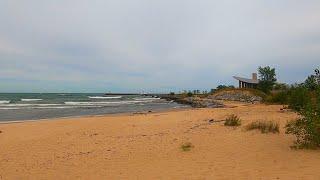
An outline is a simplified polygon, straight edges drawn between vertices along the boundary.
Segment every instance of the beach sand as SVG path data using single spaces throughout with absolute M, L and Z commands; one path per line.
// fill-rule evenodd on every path
M 258 105 L 234 103 L 228 103 L 229 108 L 209 109 L 191 109 L 154 113 L 73 118 L 20 123 L 0 124 L 0 179 L 291 179 L 320 179 L 320 151 L 312 150 L 294 150 L 290 148 L 295 138 L 290 135 L 286 135 L 283 128 L 286 122 L 297 117 L 295 113 L 288 111 L 279 111 L 282 106 L 274 105 Z M 245 131 L 243 126 L 255 120 L 270 120 L 281 123 L 280 134 L 262 134 L 258 131 Z M 209 123 L 209 119 L 224 120 L 229 114 L 237 114 L 242 120 L 242 126 L 236 128 L 224 127 L 223 122 L 215 123 Z M 182 151 L 181 145 L 187 142 L 192 143 L 194 147 L 189 151 Z

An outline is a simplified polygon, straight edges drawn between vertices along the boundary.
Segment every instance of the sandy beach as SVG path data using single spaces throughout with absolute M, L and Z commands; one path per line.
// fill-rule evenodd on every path
M 230 107 L 213 109 L 191 109 L 153 113 L 73 118 L 20 123 L 0 124 L 0 179 L 291 179 L 318 179 L 320 175 L 319 167 L 320 161 L 320 152 L 312 150 L 294 150 L 290 148 L 294 140 L 294 136 L 286 135 L 283 128 L 286 122 L 297 117 L 295 113 L 288 111 L 279 111 L 282 106 L 276 105 L 226 103 Z M 262 134 L 258 131 L 244 131 L 244 125 L 257 120 L 270 120 L 280 123 L 280 134 Z M 242 119 L 242 126 L 235 128 L 223 126 L 223 122 L 209 123 L 209 119 L 223 120 L 230 114 L 237 114 Z M 194 146 L 189 152 L 182 151 L 181 145 L 189 141 Z

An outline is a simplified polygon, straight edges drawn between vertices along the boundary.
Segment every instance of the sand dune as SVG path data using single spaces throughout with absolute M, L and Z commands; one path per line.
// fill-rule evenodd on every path
M 320 177 L 319 167 L 320 163 L 320 152 L 312 150 L 291 150 L 290 146 L 295 138 L 285 134 L 283 127 L 288 120 L 294 119 L 297 115 L 291 112 L 280 112 L 281 106 L 253 105 L 236 104 L 232 103 L 229 108 L 213 109 L 193 109 L 177 111 L 130 115 L 122 115 L 76 118 L 0 125 L 0 175 L 0 179 L 316 179 Z M 281 127 L 280 134 L 262 134 L 257 131 L 244 131 L 243 126 L 236 128 L 223 127 L 223 122 L 209 123 L 208 119 L 223 120 L 228 114 L 237 114 L 242 120 L 243 125 L 256 120 L 272 120 L 280 123 Z M 189 152 L 182 151 L 180 145 L 186 142 L 190 142 L 195 146 Z

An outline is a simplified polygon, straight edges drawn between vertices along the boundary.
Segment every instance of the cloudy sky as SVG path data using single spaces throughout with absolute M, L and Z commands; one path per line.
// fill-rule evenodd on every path
M 269 65 L 276 68 L 279 81 L 289 83 L 301 81 L 320 64 L 320 0 L 270 0 L 266 1 L 248 0 L 64 0 L 45 1 L 41 0 L 0 0 L 0 92 L 104 92 L 108 91 L 137 92 L 142 90 L 159 92 L 168 91 L 176 91 L 186 89 L 209 89 L 221 84 L 237 84 L 232 75 L 248 76 L 260 66 Z

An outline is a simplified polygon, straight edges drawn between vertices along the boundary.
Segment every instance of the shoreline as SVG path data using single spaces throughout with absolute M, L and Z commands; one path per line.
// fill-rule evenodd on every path
M 188 107 L 181 107 L 177 108 L 172 108 L 156 110 L 152 110 L 152 112 L 147 112 L 149 111 L 143 112 L 145 111 L 141 112 L 137 111 L 138 112 L 122 112 L 116 113 L 118 112 L 105 114 L 97 115 L 83 115 L 73 116 L 59 117 L 53 118 L 35 119 L 17 120 L 11 120 L 13 121 L 8 120 L 0 121 L 0 125 L 3 124 L 7 124 L 26 123 L 30 122 L 47 121 L 56 121 L 63 120 L 74 119 L 79 118 L 77 119 L 85 118 L 104 117 L 112 117 L 125 116 L 141 114 L 147 113 L 146 114 L 158 113 L 171 112 L 187 110 L 191 109 L 195 109 L 196 108 Z

